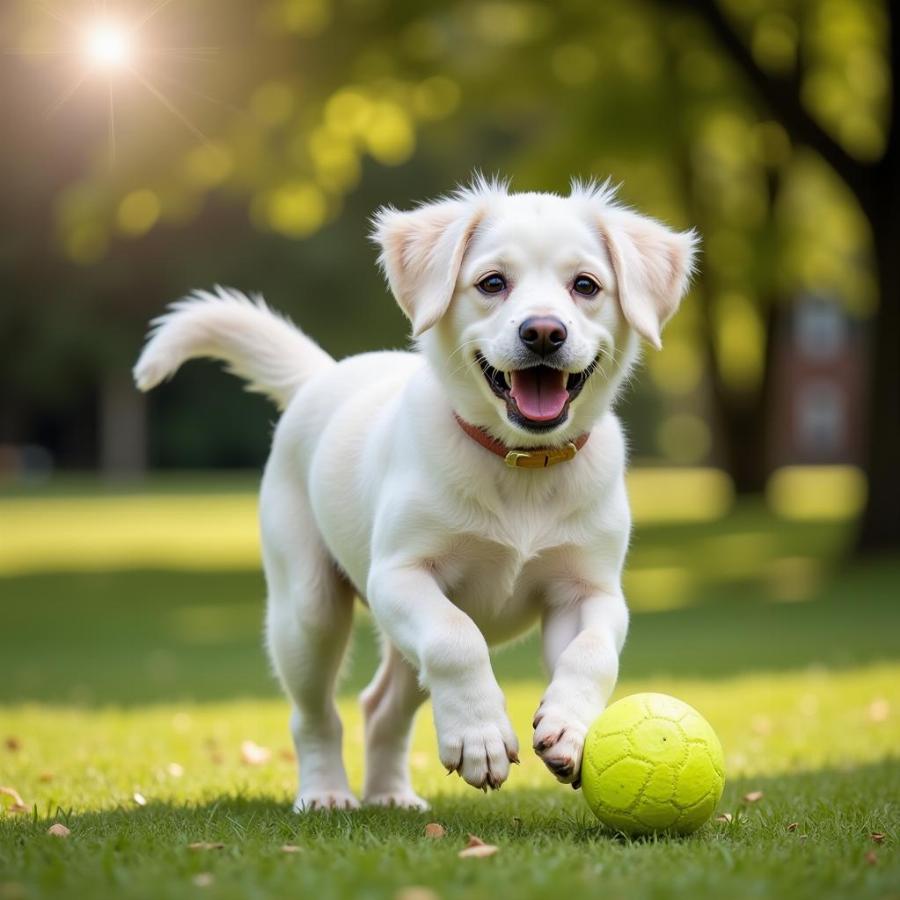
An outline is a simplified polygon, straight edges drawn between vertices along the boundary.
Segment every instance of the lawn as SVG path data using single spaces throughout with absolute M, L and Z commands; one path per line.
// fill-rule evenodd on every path
M 846 522 L 779 521 L 760 504 L 740 503 L 725 517 L 691 522 L 643 521 L 636 534 L 627 584 L 635 609 L 617 696 L 648 688 L 674 694 L 697 706 L 717 729 L 725 749 L 728 781 L 719 812 L 732 814 L 688 838 L 625 839 L 600 829 L 576 791 L 558 785 L 529 753 L 500 793 L 483 795 L 444 775 L 436 756 L 428 707 L 418 718 L 412 757 L 415 786 L 434 803 L 429 814 L 376 810 L 297 817 L 289 811 L 296 776 L 287 731 L 287 707 L 269 675 L 259 639 L 263 588 L 252 545 L 252 497 L 241 484 L 222 491 L 209 484 L 200 494 L 184 489 L 133 494 L 75 489 L 47 496 L 0 498 L 0 527 L 8 540 L 0 554 L 0 784 L 17 789 L 28 811 L 0 813 L 0 900 L 17 897 L 398 897 L 640 897 L 897 898 L 900 877 L 897 847 L 900 794 L 900 561 L 845 567 L 838 562 L 848 534 Z M 529 744 L 529 724 L 543 686 L 533 636 L 495 656 L 520 742 Z M 375 663 L 371 624 L 361 614 L 342 688 L 346 757 L 353 784 L 361 782 L 360 721 L 353 698 Z M 156 542 L 150 558 L 129 556 L 143 535 L 159 535 L 167 508 L 191 540 L 190 551 Z M 501 848 L 488 859 L 457 858 L 470 832 Z M 245 740 L 271 751 L 269 759 L 252 765 L 241 757 Z M 115 560 L 103 555 L 104 531 L 119 535 Z M 447 835 L 435 841 L 423 833 L 426 822 L 441 822 Z M 66 839 L 45 833 L 55 821 L 72 830 Z M 62 551 L 81 541 L 77 565 Z M 222 847 L 191 849 L 198 841 Z

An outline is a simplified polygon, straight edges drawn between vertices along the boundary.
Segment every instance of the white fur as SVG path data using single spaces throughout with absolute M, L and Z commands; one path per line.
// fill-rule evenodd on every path
M 512 639 L 540 620 L 550 683 L 536 711 L 533 746 L 560 781 L 578 784 L 585 729 L 603 708 L 614 685 L 628 618 L 620 583 L 631 523 L 624 482 L 625 448 L 611 405 L 637 354 L 637 332 L 654 344 L 688 284 L 695 239 L 616 206 L 607 187 L 575 185 L 570 196 L 507 193 L 506 186 L 480 181 L 474 187 L 410 212 L 383 210 L 375 218 L 375 236 L 392 290 L 418 336 L 418 353 L 372 352 L 335 363 L 302 334 L 262 306 L 228 293 L 196 296 L 162 319 L 134 371 L 139 387 L 147 390 L 192 356 L 218 356 L 286 408 L 275 435 L 261 490 L 261 528 L 268 592 L 267 637 L 274 666 L 293 704 L 292 731 L 301 766 L 297 810 L 356 805 L 341 760 L 341 727 L 332 694 L 350 628 L 354 593 L 366 599 L 385 638 L 382 666 L 361 698 L 366 719 L 366 802 L 424 808 L 411 786 L 405 757 L 414 711 L 430 692 L 442 763 L 476 787 L 500 787 L 519 746 L 489 661 L 488 645 Z M 599 364 L 562 424 L 539 435 L 511 422 L 474 359 L 476 349 L 500 371 L 516 368 L 521 320 L 535 314 L 558 316 L 570 334 L 561 354 L 567 371 L 581 371 L 599 356 Z M 454 411 L 513 447 L 560 445 L 587 431 L 591 438 L 574 460 L 544 470 L 514 470 L 461 432 Z M 487 271 L 502 271 L 510 286 L 502 297 L 482 295 L 474 286 Z M 596 299 L 577 297 L 570 286 L 578 273 L 588 273 L 604 287 Z

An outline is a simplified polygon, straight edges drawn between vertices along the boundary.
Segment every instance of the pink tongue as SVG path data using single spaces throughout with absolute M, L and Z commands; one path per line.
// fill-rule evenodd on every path
M 511 394 L 520 412 L 528 419 L 536 421 L 549 421 L 559 416 L 568 400 L 565 372 L 541 366 L 511 372 L 512 383 Z

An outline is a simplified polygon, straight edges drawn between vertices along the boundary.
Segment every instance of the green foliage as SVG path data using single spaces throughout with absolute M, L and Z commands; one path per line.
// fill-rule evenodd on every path
M 135 42 L 134 71 L 97 72 L 81 59 L 81 17 L 66 26 L 30 0 L 12 0 L 0 13 L 0 26 L 18 52 L 2 88 L 18 114 L 17 138 L 0 152 L 9 174 L 3 198 L 11 240 L 4 287 L 12 301 L 0 320 L 8 345 L 0 356 L 7 380 L 23 384 L 23 404 L 64 403 L 66 388 L 84 394 L 83 383 L 133 360 L 145 319 L 187 289 L 221 280 L 261 289 L 337 352 L 402 342 L 406 326 L 384 297 L 366 241 L 366 219 L 381 202 L 403 205 L 448 189 L 478 169 L 509 174 L 517 187 L 565 190 L 570 175 L 613 177 L 624 200 L 675 224 L 700 229 L 704 249 L 697 295 L 675 319 L 636 406 L 646 415 L 656 393 L 674 418 L 639 446 L 679 462 L 702 461 L 712 445 L 700 380 L 719 380 L 719 398 L 750 398 L 760 391 L 766 360 L 768 310 L 808 291 L 834 298 L 855 315 L 868 317 L 876 306 L 869 225 L 848 188 L 759 104 L 721 45 L 686 4 L 505 0 L 419 4 L 349 0 L 192 0 L 148 6 Z M 722 4 L 739 36 L 766 72 L 784 79 L 827 131 L 860 161 L 876 159 L 884 148 L 891 86 L 886 49 L 888 8 L 882 0 L 755 0 L 749 3 Z M 58 109 L 54 98 L 79 85 Z

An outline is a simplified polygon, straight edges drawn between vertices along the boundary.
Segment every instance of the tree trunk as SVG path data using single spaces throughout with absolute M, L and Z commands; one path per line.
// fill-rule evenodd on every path
M 128 370 L 115 369 L 104 376 L 99 395 L 100 453 L 101 472 L 107 477 L 125 477 L 142 475 L 146 469 L 146 397 L 135 389 Z
M 874 241 L 879 294 L 879 310 L 872 327 L 869 378 L 868 436 L 865 468 L 868 480 L 869 496 L 860 524 L 856 548 L 857 552 L 864 555 L 900 549 L 900 227 L 896 213 L 900 208 L 900 180 L 894 167 L 887 163 L 880 196 L 876 198 L 878 209 L 870 217 Z
M 708 348 L 712 394 L 714 402 L 713 416 L 720 443 L 724 466 L 732 479 L 736 493 L 743 495 L 760 494 L 764 491 L 770 473 L 769 430 L 771 423 L 770 409 L 772 363 L 776 342 L 777 315 L 780 308 L 776 302 L 768 301 L 764 311 L 764 360 L 761 384 L 745 392 L 737 393 L 727 387 L 718 373 L 712 345 Z M 705 340 L 711 345 L 711 337 L 708 333 Z

